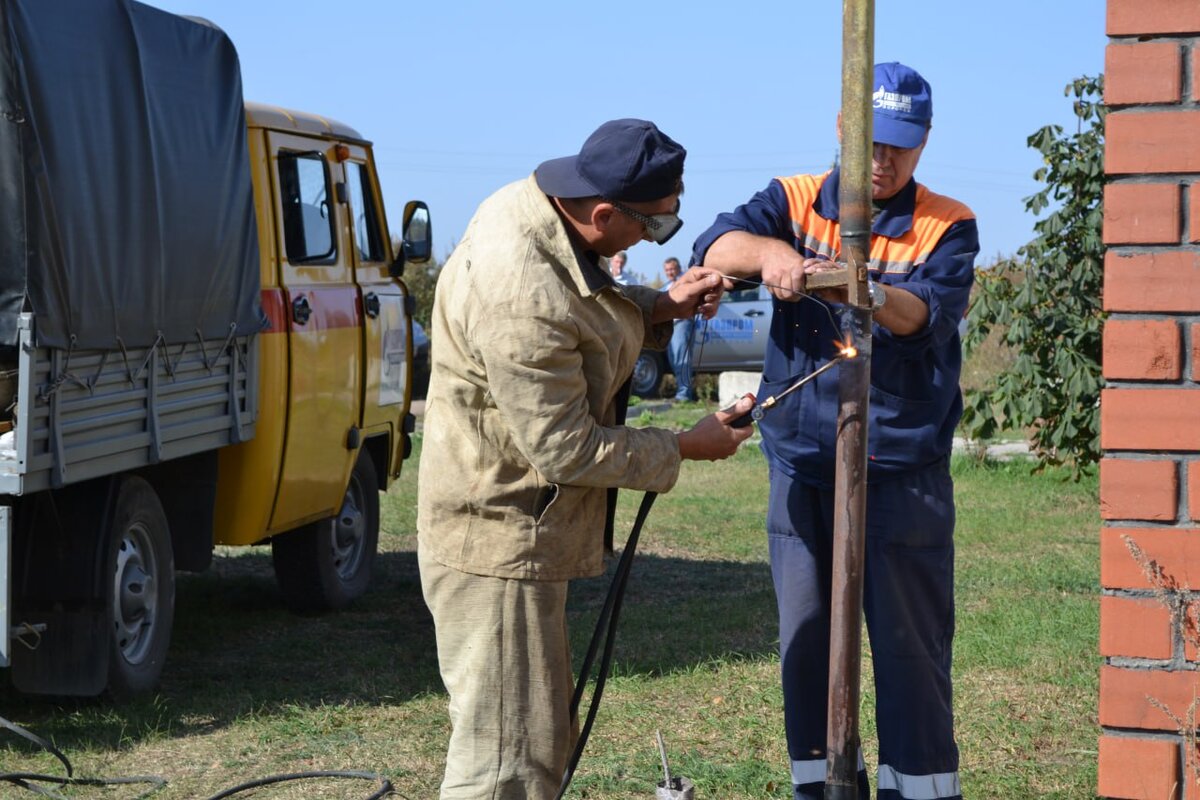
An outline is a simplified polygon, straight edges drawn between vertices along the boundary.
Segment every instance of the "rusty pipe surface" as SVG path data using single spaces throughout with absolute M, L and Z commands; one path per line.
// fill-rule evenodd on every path
M 842 88 L 842 150 L 839 202 L 842 254 L 847 263 L 848 305 L 843 316 L 843 339 L 863 356 L 843 362 L 839 375 L 839 408 L 836 447 L 827 745 L 826 800 L 854 800 L 857 796 L 863 590 L 865 540 L 867 445 L 872 317 L 867 282 L 867 266 L 869 262 L 872 188 L 873 116 L 871 101 L 874 53 L 874 0 L 844 0 Z

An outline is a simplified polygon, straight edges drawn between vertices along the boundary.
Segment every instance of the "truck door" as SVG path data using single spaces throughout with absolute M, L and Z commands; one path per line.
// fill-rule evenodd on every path
M 333 142 L 271 131 L 269 141 L 276 192 L 277 243 L 289 344 L 288 411 L 281 478 L 271 522 L 272 530 L 281 530 L 337 513 L 357 451 L 348 448 L 348 438 L 359 423 L 362 385 L 360 298 L 353 280 L 352 258 L 345 236 L 346 223 L 335 185 L 341 180 Z
M 355 276 L 361 290 L 364 313 L 364 390 L 361 425 L 365 431 L 390 429 L 393 451 L 389 457 L 389 473 L 398 474 L 403 456 L 403 437 L 399 428 L 409 408 L 410 394 L 411 338 L 410 311 L 404 286 L 389 274 L 388 267 L 393 257 L 383 221 L 381 197 L 368 151 L 361 146 L 348 145 L 348 157 L 342 163 L 351 222 Z

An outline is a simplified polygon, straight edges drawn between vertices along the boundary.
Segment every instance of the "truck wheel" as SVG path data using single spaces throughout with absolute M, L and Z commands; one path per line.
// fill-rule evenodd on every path
M 163 668 L 172 631 L 175 594 L 174 567 L 169 528 L 161 503 L 150 484 L 140 477 L 126 476 L 120 482 L 107 553 L 107 574 L 111 579 L 107 595 L 107 616 L 111 633 L 108 686 L 110 692 L 118 696 L 129 696 L 149 690 L 157 684 Z
M 372 461 L 364 449 L 360 454 L 350 477 L 341 509 L 336 516 L 272 538 L 273 563 L 278 584 L 288 607 L 299 613 L 331 610 L 344 607 L 364 593 L 369 584 L 378 542 L 380 505 L 377 479 Z

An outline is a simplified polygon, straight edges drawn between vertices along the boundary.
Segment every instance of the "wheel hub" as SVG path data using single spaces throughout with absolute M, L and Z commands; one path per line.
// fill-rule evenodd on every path
M 363 512 L 364 504 L 363 490 L 358 480 L 352 477 L 345 496 L 342 508 L 333 521 L 332 542 L 334 563 L 340 576 L 348 581 L 355 575 L 364 556 L 363 547 L 366 530 L 366 518 Z
M 134 523 L 122 536 L 117 552 L 113 591 L 113 621 L 116 644 L 128 663 L 140 663 L 145 657 L 153 639 L 152 632 L 157 620 L 156 565 L 150 541 L 150 533 L 144 525 Z

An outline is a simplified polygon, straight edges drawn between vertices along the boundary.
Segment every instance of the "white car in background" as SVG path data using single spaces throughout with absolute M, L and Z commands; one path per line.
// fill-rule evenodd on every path
M 772 297 L 764 286 L 754 287 L 727 292 L 720 303 L 717 314 L 709 321 L 696 321 L 693 337 L 692 358 L 693 372 L 697 374 L 727 371 L 762 371 L 772 312 Z M 666 354 L 661 351 L 643 350 L 636 364 L 632 380 L 632 393 L 642 397 L 657 397 L 663 377 L 671 371 Z

